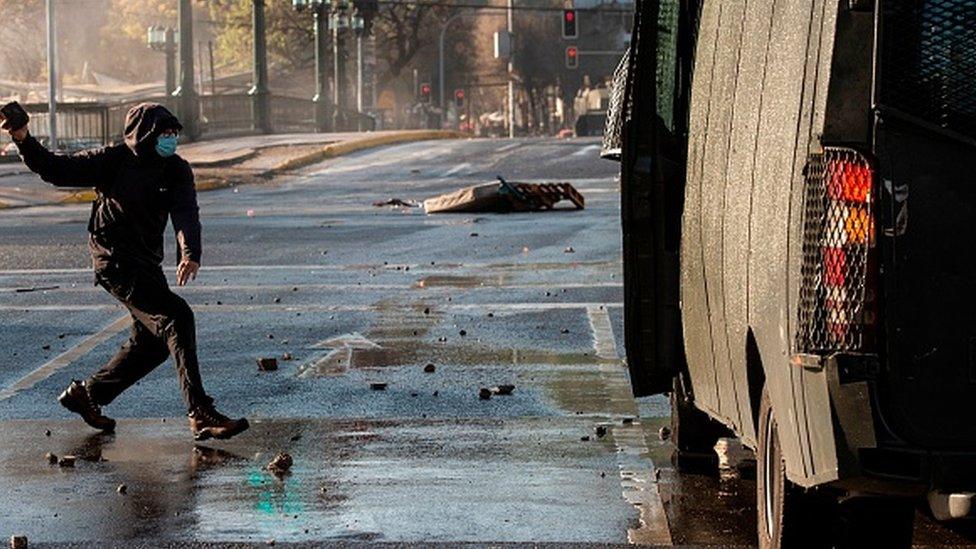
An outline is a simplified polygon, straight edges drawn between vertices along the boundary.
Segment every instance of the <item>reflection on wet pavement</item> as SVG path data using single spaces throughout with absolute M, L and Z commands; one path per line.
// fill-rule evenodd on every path
M 514 420 L 277 420 L 257 422 L 247 435 L 218 447 L 192 444 L 181 422 L 153 420 L 122 420 L 115 436 L 79 436 L 76 422 L 7 422 L 0 430 L 5 445 L 0 451 L 0 483 L 14 488 L 0 497 L 6 512 L 4 529 L 30 533 L 36 541 L 159 540 L 287 540 L 333 539 L 421 541 L 476 541 L 487 536 L 499 541 L 620 541 L 620 533 L 634 525 L 620 496 L 617 470 L 639 469 L 643 436 L 639 423 L 612 426 L 606 438 L 583 444 L 578 420 L 549 418 Z M 265 470 L 265 463 L 283 448 L 296 459 L 290 475 L 278 477 Z M 76 452 L 83 460 L 71 471 L 46 464 L 44 452 Z M 115 492 L 119 483 L 128 486 L 126 496 Z M 15 504 L 29 497 L 30 507 Z

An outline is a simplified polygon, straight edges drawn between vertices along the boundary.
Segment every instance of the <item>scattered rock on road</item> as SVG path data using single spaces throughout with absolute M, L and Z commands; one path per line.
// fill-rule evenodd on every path
M 490 389 L 486 388 L 481 388 L 479 391 L 479 398 L 482 400 L 490 400 L 492 396 L 492 392 Z
M 15 536 L 10 537 L 10 549 L 28 549 L 28 538 L 25 536 Z
M 259 371 L 276 371 L 278 367 L 277 359 L 272 357 L 264 357 L 258 359 L 257 363 Z
M 64 468 L 74 468 L 76 460 L 76 456 L 72 455 L 64 455 L 59 458 L 57 462 L 58 466 Z
M 378 391 L 384 391 L 388 388 L 388 383 L 384 382 L 374 382 L 370 384 L 370 386 L 371 390 Z
M 266 467 L 268 471 L 276 475 L 283 475 L 289 472 L 294 463 L 291 455 L 284 452 L 280 452 L 270 461 Z
M 572 247 L 566 247 L 564 250 L 565 253 L 575 253 L 575 249 Z
M 659 430 L 659 438 L 661 441 L 665 441 L 669 440 L 671 433 L 671 429 L 667 426 L 662 426 Z
M 291 353 L 287 352 L 284 352 L 282 356 L 282 360 L 286 361 L 290 361 L 293 360 L 293 357 Z
M 58 463 L 59 459 L 58 456 L 50 452 L 48 452 L 45 456 L 45 458 L 50 465 L 54 465 Z
M 126 495 L 127 491 L 127 486 L 124 484 L 119 484 L 117 488 L 117 493 L 120 495 Z
M 604 437 L 607 433 L 607 427 L 603 425 L 600 425 L 596 426 L 595 431 L 596 436 L 600 438 Z
M 491 388 L 492 393 L 498 395 L 502 395 L 507 396 L 512 394 L 515 388 L 515 385 L 508 384 L 504 385 L 499 385 Z
M 428 363 L 424 368 L 424 372 L 427 373 L 434 373 L 436 370 L 436 366 L 432 363 Z

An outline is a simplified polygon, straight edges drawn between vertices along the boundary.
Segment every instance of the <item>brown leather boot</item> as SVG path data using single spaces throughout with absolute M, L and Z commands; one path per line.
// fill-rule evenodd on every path
M 249 425 L 248 421 L 243 418 L 233 420 L 221 414 L 212 406 L 202 406 L 190 411 L 188 415 L 192 434 L 195 440 L 200 441 L 212 438 L 221 439 L 228 439 L 248 429 Z
M 59 396 L 58 401 L 65 408 L 79 415 L 90 427 L 107 432 L 114 431 L 116 424 L 115 420 L 103 415 L 99 406 L 92 400 L 87 388 L 81 381 L 73 380 L 66 390 Z

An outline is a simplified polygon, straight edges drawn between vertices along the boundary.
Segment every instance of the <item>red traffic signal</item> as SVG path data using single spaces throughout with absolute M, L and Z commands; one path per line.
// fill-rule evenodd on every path
M 454 92 L 455 103 L 458 108 L 460 108 L 464 106 L 465 93 L 463 89 L 456 89 Z
M 425 102 L 429 102 L 431 97 L 431 93 L 432 89 L 430 83 L 423 83 L 420 87 L 420 94 L 421 100 Z
M 564 39 L 574 39 L 578 37 L 577 18 L 576 9 L 563 9 L 563 32 L 562 34 Z
M 566 68 L 571 69 L 577 69 L 579 65 L 579 52 L 576 46 L 570 46 L 566 48 L 565 55 L 565 62 Z

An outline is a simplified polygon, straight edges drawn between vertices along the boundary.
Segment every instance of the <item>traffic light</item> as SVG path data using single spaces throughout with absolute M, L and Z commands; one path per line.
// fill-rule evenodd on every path
M 563 32 L 562 34 L 564 39 L 574 39 L 578 37 L 577 18 L 577 14 L 575 9 L 563 9 Z
M 432 89 L 430 83 L 422 83 L 420 87 L 420 100 L 425 103 L 429 103 L 431 99 L 431 91 Z
M 463 108 L 464 106 L 465 93 L 463 89 L 456 89 L 454 92 L 455 106 L 459 109 Z
M 570 46 L 566 48 L 565 55 L 565 62 L 566 68 L 571 69 L 577 69 L 579 66 L 579 54 L 578 50 L 576 46 Z

